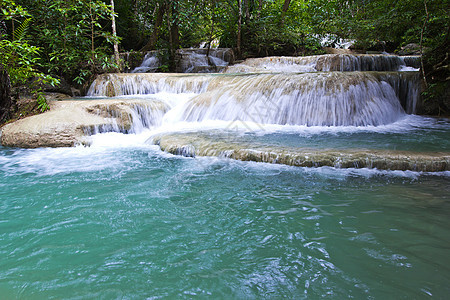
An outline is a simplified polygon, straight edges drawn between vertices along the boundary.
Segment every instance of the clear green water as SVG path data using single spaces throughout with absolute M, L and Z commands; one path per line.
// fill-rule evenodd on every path
M 422 152 L 432 153 L 437 152 L 450 153 L 450 120 L 429 118 L 412 115 L 408 115 L 397 122 L 387 125 L 375 127 L 371 126 L 362 127 L 350 126 L 331 127 L 319 126 L 289 126 L 267 125 L 254 125 L 250 128 L 238 122 L 224 122 L 212 125 L 217 126 L 192 126 L 188 129 L 179 126 L 162 126 L 162 136 L 167 132 L 178 131 L 183 134 L 199 136 L 207 140 L 218 141 L 228 143 L 245 144 L 269 148 L 289 147 L 319 149 L 365 149 Z M 186 123 L 181 124 L 186 128 Z M 197 123 L 202 125 L 205 123 Z
M 450 293 L 450 176 L 448 172 L 435 175 L 406 172 L 385 172 L 365 170 L 338 170 L 330 168 L 311 169 L 232 161 L 224 159 L 176 157 L 162 153 L 154 145 L 133 146 L 21 150 L 0 148 L 0 299 L 138 299 L 151 298 L 269 299 L 290 298 L 373 299 L 426 298 L 445 299 Z
M 246 138 L 252 143 L 260 143 L 267 145 L 298 147 L 325 149 L 367 149 L 394 150 L 418 152 L 450 152 L 450 124 L 446 121 L 441 121 L 427 127 L 408 128 L 408 130 L 395 132 L 366 132 L 362 131 L 352 132 L 326 132 L 319 134 L 304 133 L 300 134 L 294 132 L 281 134 L 277 133 L 266 134 L 261 136 L 257 134 L 251 133 L 246 134 Z
M 327 132 L 316 133 L 312 129 L 301 132 L 289 131 L 280 132 L 260 131 L 252 131 L 242 132 L 230 130 L 226 131 L 222 130 L 196 131 L 192 135 L 199 135 L 211 140 L 227 142 L 244 143 L 257 146 L 269 147 L 291 147 L 321 149 L 362 149 L 393 150 L 417 152 L 450 152 L 450 124 L 446 120 L 433 125 L 429 128 L 425 127 L 409 128 L 405 131 L 393 132 L 388 131 L 384 132 L 345 131 Z

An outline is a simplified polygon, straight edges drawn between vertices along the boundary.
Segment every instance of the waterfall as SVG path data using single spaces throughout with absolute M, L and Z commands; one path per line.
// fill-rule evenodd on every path
M 161 125 L 163 117 L 172 108 L 167 103 L 157 100 L 152 100 L 124 99 L 126 100 L 110 101 L 104 101 L 100 100 L 92 104 L 88 104 L 84 106 L 84 109 L 91 114 L 104 118 L 104 121 L 94 125 L 84 126 L 82 129 L 86 135 L 90 135 L 107 132 L 140 133 L 146 128 L 156 127 Z
M 128 74 L 123 73 L 119 74 L 103 74 L 98 76 L 91 86 L 87 94 L 89 96 L 106 96 L 110 97 L 128 95 L 142 95 L 153 94 L 161 92 L 182 93 L 189 93 L 187 92 L 199 93 L 205 90 L 205 88 L 208 83 L 208 77 L 192 75 L 162 74 L 164 73 Z
M 158 55 L 158 51 L 151 51 L 146 54 L 143 61 L 140 66 L 135 68 L 132 72 L 133 73 L 139 73 L 156 72 L 156 71 L 161 64 L 159 59 L 157 55 Z
M 407 114 L 412 114 L 416 113 L 416 109 L 418 105 L 418 101 L 420 97 L 420 79 L 419 72 L 377 72 L 377 77 L 382 81 L 386 82 L 393 88 L 400 103 L 405 110 Z
M 407 113 L 414 113 L 419 97 L 419 79 L 418 72 L 399 71 L 403 68 L 414 68 L 420 62 L 418 57 L 399 57 L 391 55 L 322 55 L 306 57 L 272 57 L 247 60 L 240 64 L 228 68 L 226 73 L 218 74 L 163 74 L 159 73 L 133 74 L 105 74 L 98 76 L 90 88 L 88 96 L 154 95 L 160 93 L 170 93 L 175 94 L 192 93 L 195 95 L 177 106 L 177 122 L 201 122 L 210 120 L 254 122 L 264 124 L 322 126 L 377 126 L 394 122 Z M 238 73 L 246 68 L 247 71 L 266 70 L 266 72 Z M 145 128 L 147 121 L 142 121 Z
M 407 111 L 411 113 L 418 96 L 418 90 L 414 84 L 410 84 L 407 77 L 397 72 L 317 72 L 315 73 L 285 74 L 254 74 L 237 76 L 229 75 L 193 75 L 189 76 L 150 74 L 136 74 L 124 76 L 123 74 L 110 74 L 99 77 L 90 89 L 90 95 L 109 95 L 155 94 L 160 92 L 181 93 L 194 93 L 199 94 L 185 105 L 182 121 L 224 120 L 229 121 L 251 121 L 263 124 L 337 126 L 351 125 L 356 126 L 378 125 L 392 123 L 404 114 L 403 104 Z
M 144 129 L 152 127 L 160 126 L 163 118 L 166 112 L 171 108 L 166 104 L 159 104 L 159 106 L 157 102 L 157 105 L 142 105 L 136 104 L 132 106 L 131 105 L 130 114 L 132 122 L 130 129 L 130 133 L 141 133 Z
M 305 72 L 328 71 L 340 71 L 344 72 L 357 71 L 390 71 L 413 70 L 420 67 L 420 57 L 414 56 L 401 57 L 393 55 L 361 55 L 339 54 L 324 55 L 301 57 L 269 57 L 248 59 L 241 63 L 229 67 L 224 71 L 227 73 L 240 73 L 281 72 Z
M 352 73 L 329 72 L 329 73 L 277 74 L 265 74 L 241 77 L 227 85 L 221 85 L 217 88 L 210 89 L 189 101 L 185 107 L 184 120 L 189 121 L 219 120 L 232 121 L 249 121 L 264 124 L 323 126 L 355 126 L 380 125 L 394 122 L 405 113 L 397 97 L 394 89 L 387 81 L 380 81 L 374 74 L 360 72 Z
M 234 60 L 234 57 L 231 49 L 225 48 L 208 49 L 210 50 L 202 48 L 198 49 L 181 49 L 177 50 L 177 71 L 181 73 L 208 73 L 219 72 L 223 71 L 228 64 Z
M 215 156 L 250 161 L 274 163 L 305 167 L 368 168 L 425 171 L 447 171 L 449 164 L 445 135 L 438 130 L 416 130 L 418 116 L 406 116 L 415 112 L 420 92 L 420 74 L 416 71 L 404 71 L 414 68 L 419 59 L 412 57 L 378 56 L 325 55 L 321 56 L 297 58 L 275 57 L 248 60 L 234 67 L 239 68 L 253 68 L 254 73 L 221 73 L 207 74 L 163 73 L 103 74 L 96 78 L 89 90 L 89 96 L 98 98 L 85 101 L 59 101 L 52 104 L 60 109 L 29 119 L 16 129 L 7 125 L 2 129 L 2 144 L 16 147 L 18 137 L 26 147 L 46 146 L 94 145 L 114 144 L 123 140 L 141 145 L 157 144 L 163 151 L 184 156 Z M 421 140 L 416 145 L 409 137 Z M 36 125 L 43 127 L 36 132 Z

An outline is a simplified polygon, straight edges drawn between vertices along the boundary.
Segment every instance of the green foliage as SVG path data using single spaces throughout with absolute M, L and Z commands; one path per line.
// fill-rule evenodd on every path
M 32 77 L 36 71 L 34 67 L 38 62 L 39 58 L 38 56 L 39 48 L 30 45 L 24 41 L 11 41 L 6 39 L 0 41 L 0 50 L 3 54 L 0 58 L 0 64 L 7 70 L 10 75 L 11 81 L 13 85 L 24 84 L 28 78 Z
M 450 48 L 450 32 L 448 32 L 446 36 L 442 38 L 443 42 L 426 51 L 423 57 L 423 60 L 427 85 L 422 94 L 424 102 L 423 113 L 435 115 L 444 115 L 448 116 L 450 113 L 450 68 L 449 66 L 450 56 L 449 52 Z
M 289 8 L 286 12 L 281 11 L 285 0 L 277 0 L 275 1 L 267 1 L 261 2 L 261 7 L 257 1 L 241 1 L 242 21 L 242 45 L 244 56 L 288 55 L 301 55 L 319 53 L 321 48 L 318 37 L 313 30 L 312 21 L 311 17 L 307 10 L 308 1 L 291 1 Z M 228 7 L 224 6 L 219 12 L 218 23 L 220 42 L 221 46 L 230 47 L 236 47 L 236 37 L 239 12 L 239 8 L 235 2 L 227 2 Z
M 49 108 L 45 98 L 42 95 L 42 84 L 56 85 L 60 82 L 50 76 L 44 74 L 37 69 L 40 65 L 40 50 L 37 46 L 30 45 L 26 39 L 26 33 L 32 21 L 32 18 L 27 18 L 12 32 L 11 36 L 8 40 L 8 36 L 3 36 L 0 40 L 0 51 L 3 55 L 0 56 L 0 65 L 9 72 L 12 86 L 26 85 L 31 79 L 30 92 L 37 97 L 39 107 L 43 112 Z M 30 16 L 21 6 L 17 6 L 13 1 L 3 1 L 1 8 L 2 14 L 0 18 L 6 20 L 17 21 L 19 17 Z
M 119 39 L 111 34 L 108 21 L 112 15 L 110 7 L 100 0 L 57 0 L 51 1 L 17 0 L 27 7 L 35 20 L 31 33 L 35 37 L 35 41 L 42 50 L 42 69 L 49 73 L 56 74 L 81 85 L 86 83 L 96 74 L 115 70 L 118 66 L 114 62 L 111 56 L 113 43 Z
M 0 20 L 15 20 L 26 17 L 30 17 L 30 14 L 21 6 L 16 4 L 14 0 L 0 0 L 0 8 L 1 12 L 0 16 Z
M 441 42 L 449 27 L 450 9 L 446 0 L 404 0 L 400 1 L 394 0 L 367 1 L 361 0 L 335 0 L 329 1 L 323 0 L 309 1 L 307 8 L 308 12 L 311 17 L 311 25 L 316 33 L 323 34 L 333 34 L 341 38 L 356 40 L 360 48 L 369 49 L 382 43 L 391 45 L 390 49 L 384 50 L 393 50 L 409 43 L 420 43 L 422 29 L 424 29 L 423 44 L 429 47 Z
M 449 26 L 449 7 L 446 0 L 381 0 L 377 1 L 357 0 L 291 0 L 287 8 L 284 0 L 261 1 L 253 0 L 211 0 L 207 1 L 189 0 L 115 0 L 118 34 L 122 38 L 115 38 L 110 32 L 111 10 L 106 0 L 0 0 L 1 20 L 5 21 L 9 28 L 7 35 L 1 38 L 1 51 L 8 54 L 1 59 L 4 64 L 11 65 L 13 61 L 16 70 L 12 77 L 17 82 L 22 82 L 30 67 L 45 73 L 56 74 L 80 85 L 86 84 L 98 73 L 115 71 L 117 67 L 112 58 L 112 44 L 121 40 L 123 50 L 139 50 L 155 35 L 156 40 L 152 47 L 171 50 L 163 60 L 164 65 L 173 66 L 173 51 L 178 47 L 196 47 L 201 43 L 207 43 L 217 39 L 222 47 L 237 47 L 239 20 L 241 25 L 241 49 L 244 56 L 285 55 L 304 55 L 321 53 L 320 36 L 326 36 L 355 40 L 361 49 L 371 49 L 382 46 L 380 50 L 393 50 L 411 42 L 418 43 L 422 40 L 424 46 L 433 48 L 442 43 Z M 162 15 L 163 19 L 157 24 L 157 18 Z M 27 33 L 33 39 L 26 39 Z
M 49 110 L 50 107 L 49 106 L 46 99 L 41 92 L 37 94 L 37 98 L 38 108 L 43 112 Z

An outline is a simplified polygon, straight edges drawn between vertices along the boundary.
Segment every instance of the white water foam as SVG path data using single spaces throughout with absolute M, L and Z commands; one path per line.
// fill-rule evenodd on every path
M 339 168 L 326 166 L 320 167 L 299 167 L 280 164 L 276 164 L 261 162 L 235 160 L 221 157 L 195 157 L 195 158 L 176 155 L 168 153 L 163 153 L 164 157 L 168 157 L 178 159 L 182 161 L 190 162 L 188 167 L 197 171 L 205 170 L 212 166 L 219 165 L 226 166 L 231 169 L 237 168 L 246 170 L 247 172 L 267 175 L 268 174 L 278 174 L 282 172 L 290 172 L 298 174 L 312 174 L 331 179 L 345 180 L 351 177 L 363 178 L 368 179 L 377 177 L 386 178 L 400 178 L 409 179 L 414 181 L 424 176 L 450 177 L 450 171 L 436 172 L 424 172 L 393 170 L 381 170 L 373 168 Z
M 408 72 L 412 71 L 416 72 L 420 70 L 420 68 L 416 68 L 404 65 L 401 65 L 399 69 L 399 71 L 404 72 Z
M 416 130 L 419 128 L 437 128 L 442 126 L 437 124 L 435 119 L 412 115 L 404 115 L 396 121 L 389 124 L 376 126 L 317 126 L 295 125 L 265 124 L 256 122 L 239 120 L 239 119 L 231 121 L 206 119 L 202 121 L 185 121 L 184 116 L 185 106 L 199 94 L 193 93 L 175 93 L 161 92 L 156 94 L 146 95 L 133 95 L 133 98 L 145 98 L 162 101 L 168 105 L 170 109 L 165 115 L 161 116 L 161 122 L 156 126 L 151 126 L 146 128 L 141 124 L 133 124 L 140 128 L 131 130 L 134 135 L 125 136 L 118 133 L 94 136 L 90 138 L 94 146 L 102 144 L 112 146 L 116 143 L 124 147 L 128 142 L 130 146 L 136 146 L 140 143 L 144 143 L 151 137 L 158 134 L 171 133 L 177 133 L 216 130 L 238 134 L 253 133 L 257 135 L 263 135 L 277 133 L 297 134 L 302 136 L 321 135 L 319 134 L 358 133 L 362 132 L 373 133 L 403 133 Z M 107 141 L 107 136 L 112 136 L 111 141 Z M 130 96 L 121 96 L 118 98 L 130 98 Z
M 413 115 L 404 115 L 404 117 L 390 124 L 377 126 L 317 126 L 295 125 L 264 124 L 248 121 L 239 121 L 207 120 L 199 122 L 180 121 L 180 114 L 183 103 L 179 103 L 179 106 L 175 106 L 165 115 L 171 118 L 164 117 L 161 126 L 153 128 L 150 132 L 153 134 L 172 133 L 177 133 L 214 130 L 221 130 L 234 131 L 237 133 L 253 133 L 261 135 L 276 133 L 293 133 L 303 135 L 318 135 L 326 133 L 357 133 L 361 132 L 374 133 L 402 133 L 416 130 L 419 128 L 438 128 L 443 126 L 438 125 L 434 119 Z M 188 102 L 188 99 L 183 100 Z
M 198 94 L 184 106 L 184 116 L 179 120 L 194 121 L 215 120 L 233 120 L 250 121 L 269 124 L 307 125 L 311 126 L 330 125 L 336 126 L 347 125 L 379 125 L 391 123 L 399 119 L 405 113 L 400 103 L 407 107 L 410 113 L 415 111 L 410 104 L 415 102 L 417 96 L 413 85 L 405 85 L 404 81 L 413 80 L 407 76 L 389 73 L 353 72 L 321 72 L 319 73 L 284 74 L 266 74 L 235 76 L 229 75 L 191 75 L 187 76 L 155 74 L 108 74 L 97 79 L 90 88 L 90 95 L 110 94 L 115 95 L 147 95 L 153 98 L 155 94 Z
M 450 171 L 438 172 L 390 171 L 364 168 L 360 169 L 349 168 L 345 169 L 330 167 L 296 167 L 269 163 L 236 161 L 228 158 L 210 157 L 202 157 L 190 158 L 174 155 L 160 151 L 159 146 L 149 145 L 142 141 L 147 137 L 143 134 L 137 135 L 128 135 L 116 133 L 97 134 L 91 147 L 51 148 L 29 149 L 14 150 L 14 154 L 6 156 L 0 156 L 0 166 L 4 175 L 26 174 L 30 173 L 41 177 L 61 174 L 95 172 L 106 170 L 115 170 L 118 174 L 143 163 L 130 155 L 129 151 L 150 152 L 157 157 L 166 158 L 172 158 L 182 161 L 192 161 L 196 169 L 200 170 L 212 165 L 228 165 L 232 168 L 245 168 L 252 172 L 277 172 L 282 171 L 299 173 L 309 173 L 336 179 L 352 177 L 360 177 L 365 178 L 380 177 L 406 178 L 414 180 L 422 176 L 450 177 Z
M 260 73 L 275 72 L 288 73 L 305 72 L 328 71 L 342 71 L 346 72 L 357 71 L 417 71 L 417 67 L 421 58 L 414 56 L 410 56 L 402 57 L 385 53 L 385 54 L 372 55 L 332 54 L 301 57 L 274 57 L 252 58 L 246 60 L 238 64 L 229 67 L 224 71 L 227 73 Z
M 8 174 L 24 174 L 31 173 L 40 176 L 55 175 L 55 174 L 79 172 L 90 172 L 102 170 L 109 168 L 120 169 L 123 165 L 117 160 L 111 159 L 113 154 L 112 149 L 102 149 L 94 147 L 80 147 L 62 148 L 47 148 L 29 149 L 15 150 L 13 155 L 6 156 L 1 163 L 3 171 Z

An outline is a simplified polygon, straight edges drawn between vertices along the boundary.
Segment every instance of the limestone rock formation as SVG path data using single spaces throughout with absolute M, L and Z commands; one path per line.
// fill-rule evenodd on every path
M 376 168 L 382 170 L 409 170 L 425 172 L 450 171 L 450 153 L 446 152 L 426 153 L 420 153 L 409 151 L 375 150 L 361 149 L 320 149 L 282 146 L 278 147 L 243 143 L 232 139 L 212 137 L 207 134 L 191 133 L 172 133 L 159 135 L 152 138 L 151 142 L 159 146 L 164 151 L 176 155 L 181 155 L 186 157 L 209 156 L 224 157 L 244 161 L 249 161 L 279 164 L 301 167 L 319 167 L 326 166 L 340 168 Z
M 148 101 L 140 100 L 132 100 L 122 99 L 120 100 L 95 100 L 73 101 L 50 101 L 51 108 L 48 112 L 23 119 L 17 121 L 6 125 L 2 128 L 1 143 L 3 146 L 12 147 L 33 148 L 40 147 L 68 147 L 87 142 L 86 136 L 92 133 L 111 130 L 115 128 L 125 132 L 131 128 L 132 120 L 132 106 L 144 106 L 149 105 Z

